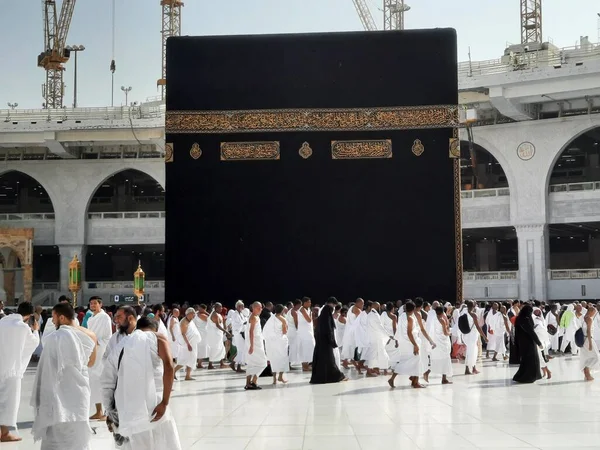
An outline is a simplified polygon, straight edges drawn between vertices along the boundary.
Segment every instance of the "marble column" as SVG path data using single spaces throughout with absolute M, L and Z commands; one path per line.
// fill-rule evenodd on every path
M 0 301 L 2 301 L 6 304 L 7 299 L 6 292 L 4 288 L 4 269 L 2 265 L 0 263 Z
M 526 225 L 516 226 L 518 242 L 519 264 L 519 291 L 520 299 L 525 300 L 546 300 L 547 296 L 549 257 L 548 232 L 546 224 Z

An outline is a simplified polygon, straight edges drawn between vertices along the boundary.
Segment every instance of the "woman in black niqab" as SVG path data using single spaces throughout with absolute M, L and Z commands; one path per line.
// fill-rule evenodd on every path
M 334 348 L 338 348 L 335 338 L 335 325 L 333 317 L 333 310 L 331 306 L 325 305 L 321 311 L 315 332 L 315 347 L 313 355 L 312 372 L 310 383 L 317 384 L 334 383 L 346 380 L 344 374 L 339 370 L 334 357 Z
M 519 364 L 519 368 L 513 379 L 515 382 L 524 383 L 532 383 L 543 378 L 540 369 L 539 353 L 537 347 L 542 345 L 534 329 L 534 324 L 532 316 L 533 308 L 529 305 L 525 305 L 521 310 L 515 321 L 515 345 L 520 359 Z

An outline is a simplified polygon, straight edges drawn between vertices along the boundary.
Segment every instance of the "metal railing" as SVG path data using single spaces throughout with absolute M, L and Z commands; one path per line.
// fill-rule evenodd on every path
M 140 211 L 138 212 L 106 212 L 88 213 L 88 219 L 139 219 L 162 218 L 166 217 L 166 211 Z
M 463 281 L 479 281 L 502 280 L 518 280 L 518 271 L 497 271 L 493 272 L 463 272 Z
M 33 283 L 32 285 L 32 289 L 34 292 L 38 291 L 55 290 L 59 290 L 60 288 L 60 283 L 56 282 L 43 282 L 41 283 Z
M 567 270 L 549 270 L 549 280 L 571 280 L 592 279 L 596 279 L 600 278 L 600 269 L 571 269 Z
M 9 213 L 7 214 L 0 214 L 0 221 L 22 221 L 45 220 L 55 220 L 55 213 Z
M 89 281 L 91 282 L 86 282 L 87 289 L 103 289 L 101 290 L 110 289 L 133 289 L 134 285 L 133 281 L 111 281 L 95 282 Z M 165 289 L 165 281 L 152 281 L 146 280 L 144 288 L 147 289 Z
M 16 122 L 63 122 L 67 121 L 71 122 L 93 120 L 119 120 L 165 118 L 166 105 L 164 103 L 157 106 L 155 105 L 150 106 L 146 105 L 135 106 L 78 108 L 48 109 L 0 109 L 0 124 L 3 122 L 9 123 Z
M 600 58 L 600 45 L 588 44 L 590 45 L 568 47 L 557 49 L 537 50 L 511 56 L 507 56 L 501 59 L 495 59 L 482 61 L 464 62 L 460 62 L 458 66 L 458 71 L 459 77 L 468 77 L 484 75 L 489 75 L 536 68 L 560 66 L 564 64 L 574 64 L 581 63 L 587 60 L 591 60 Z
M 465 190 L 461 191 L 461 199 L 476 198 L 482 198 L 495 197 L 510 196 L 510 188 L 497 188 L 495 189 L 481 189 Z
M 570 183 L 564 184 L 560 184 L 550 185 L 550 193 L 559 192 L 572 192 L 587 191 L 600 190 L 600 182 L 594 181 L 588 182 Z

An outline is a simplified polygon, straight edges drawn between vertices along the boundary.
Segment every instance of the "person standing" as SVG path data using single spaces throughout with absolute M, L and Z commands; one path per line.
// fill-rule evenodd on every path
M 421 366 L 420 346 L 421 342 L 419 334 L 420 328 L 415 317 L 415 304 L 411 301 L 407 301 L 404 306 L 406 311 L 399 316 L 397 332 L 395 338 L 399 342 L 398 353 L 398 360 L 393 362 L 393 372 L 391 378 L 387 381 L 391 388 L 395 387 L 394 382 L 397 375 L 408 375 L 413 388 L 423 388 L 426 386 L 419 384 L 419 377 L 422 373 Z
M 584 344 L 581 348 L 580 357 L 580 366 L 584 373 L 585 381 L 593 381 L 592 372 L 598 370 L 600 367 L 600 359 L 599 350 L 595 338 L 595 326 L 594 319 L 598 312 L 596 308 L 593 304 L 589 304 L 587 312 L 584 318 L 582 328 L 585 339 Z
M 475 304 L 472 300 L 466 301 L 466 308 L 464 308 L 458 319 L 458 326 L 463 342 L 466 346 L 465 366 L 465 375 L 479 374 L 479 372 L 476 367 L 478 356 L 478 341 L 480 337 L 487 343 L 487 339 L 479 325 L 477 317 L 474 312 Z
M 89 423 L 89 408 L 91 396 L 88 368 L 93 366 L 97 356 L 98 344 L 93 331 L 75 325 L 75 312 L 68 303 L 60 303 L 54 306 L 52 320 L 56 329 L 44 344 L 44 350 L 41 356 L 33 387 L 31 405 L 34 409 L 34 417 L 32 432 L 35 441 L 41 440 L 41 450 L 88 450 L 92 433 Z
M 23 302 L 17 306 L 17 313 L 2 317 L 0 321 L 0 366 L 0 442 L 13 442 L 20 441 L 23 439 L 8 430 L 17 427 L 17 417 L 20 403 L 22 379 L 33 353 L 40 342 L 38 321 L 33 320 L 34 308 L 30 302 Z
M 165 314 L 165 307 L 161 304 L 156 304 L 152 307 L 152 311 L 154 315 L 154 320 L 157 325 L 157 332 L 162 335 L 168 340 L 169 334 L 165 325 L 163 321 Z
M 171 353 L 175 362 L 178 359 L 181 347 L 180 343 L 182 339 L 181 332 L 179 317 L 180 313 L 179 309 L 174 307 L 171 313 L 169 320 L 169 327 L 170 339 Z M 175 375 L 176 378 L 176 372 Z
M 192 369 L 196 366 L 197 362 L 198 349 L 198 345 L 200 341 L 200 334 L 194 322 L 194 318 L 196 317 L 196 311 L 191 307 L 186 310 L 185 318 L 180 322 L 182 338 L 182 348 L 180 348 L 180 352 L 177 364 L 175 368 L 175 373 L 180 369 L 185 367 L 185 381 L 191 381 L 195 380 L 191 376 Z
M 538 307 L 534 307 L 532 317 L 534 325 L 534 330 L 538 338 L 542 345 L 538 349 L 540 366 L 543 376 L 547 376 L 550 380 L 552 375 L 548 367 L 548 362 L 547 353 L 550 346 L 550 337 L 547 330 L 547 326 L 542 314 L 542 310 Z
M 169 407 L 174 377 L 173 360 L 168 339 L 152 330 L 153 322 L 147 318 L 138 319 L 133 309 L 126 306 L 119 316 L 119 328 L 125 337 L 107 358 L 102 376 L 103 394 L 103 404 L 107 413 L 107 426 L 113 434 L 118 448 L 122 450 L 181 450 L 178 432 Z
M 273 384 L 276 384 L 278 380 L 284 384 L 288 382 L 283 378 L 283 374 L 289 371 L 290 362 L 288 352 L 287 321 L 283 314 L 284 305 L 276 305 L 274 309 L 275 314 L 270 317 L 263 329 L 263 333 L 265 341 L 265 347 L 267 358 L 270 364 L 273 376 Z M 279 376 L 277 379 L 277 373 Z
M 305 296 L 302 300 L 302 308 L 300 308 L 298 316 L 298 349 L 302 365 L 302 370 L 305 372 L 310 371 L 310 364 L 313 359 L 313 355 L 315 344 L 313 321 L 311 310 L 311 299 Z
M 267 366 L 267 357 L 265 351 L 261 324 L 260 323 L 260 315 L 262 311 L 262 304 L 259 302 L 254 302 L 251 307 L 252 309 L 252 314 L 249 319 L 249 323 L 248 332 L 246 336 L 247 352 L 245 356 L 246 366 L 246 383 L 245 390 L 260 390 L 261 388 L 256 384 L 259 376 Z
M 232 313 L 231 319 L 232 339 L 232 344 L 236 347 L 237 351 L 234 360 L 231 365 L 231 369 L 239 373 L 243 372 L 242 367 L 245 363 L 244 359 L 246 351 L 245 334 L 247 326 L 248 320 L 244 312 L 245 308 L 244 302 L 242 300 L 238 300 Z
M 452 384 L 447 377 L 452 377 L 453 373 L 451 359 L 451 334 L 448 320 L 445 315 L 443 307 L 437 306 L 435 310 L 436 317 L 432 319 L 431 314 L 428 319 L 428 328 L 431 329 L 435 345 L 432 350 L 431 357 L 431 372 L 437 374 L 442 375 L 442 384 Z M 430 328 L 429 320 L 433 320 Z
M 358 324 L 358 318 L 360 315 L 364 306 L 364 301 L 362 298 L 358 298 L 355 304 L 350 308 L 347 315 L 346 324 L 343 341 L 342 342 L 342 350 L 341 354 L 342 366 L 347 369 L 349 368 L 348 361 L 352 361 L 356 364 L 357 341 L 356 336 Z
M 318 384 L 333 383 L 348 380 L 340 370 L 334 354 L 334 349 L 338 347 L 335 338 L 335 326 L 333 316 L 333 308 L 329 305 L 325 305 L 322 310 L 318 320 L 315 337 L 316 339 L 312 362 L 313 367 L 310 382 L 312 384 Z
M 113 333 L 111 320 L 107 313 L 102 309 L 102 301 L 100 297 L 94 296 L 89 300 L 90 310 L 93 314 L 88 320 L 86 328 L 93 332 L 96 337 L 97 343 L 95 362 L 89 369 L 89 377 L 91 393 L 91 402 L 95 405 L 96 411 L 90 418 L 90 420 L 105 420 L 106 418 L 103 413 L 102 408 L 102 395 L 100 381 L 103 368 L 103 356 Z
M 561 315 L 560 325 L 563 335 L 563 339 L 561 344 L 560 351 L 562 353 L 566 352 L 566 349 L 570 346 L 571 353 L 574 357 L 577 353 L 578 349 L 574 341 L 574 337 L 575 333 L 578 328 L 578 323 L 576 319 L 575 308 L 575 304 L 569 304 L 565 312 Z
M 382 323 L 380 312 L 380 303 L 374 302 L 368 315 L 368 321 L 367 336 L 369 343 L 368 349 L 365 356 L 361 355 L 361 359 L 365 359 L 367 367 L 367 377 L 379 376 L 381 369 L 387 370 L 389 366 L 389 357 L 385 348 L 388 341 L 393 340 L 394 335 L 387 332 Z
M 229 333 L 224 329 L 224 321 L 222 315 L 222 305 L 219 303 L 215 303 L 208 320 L 207 331 L 207 343 L 210 350 L 209 357 L 209 364 L 208 369 L 215 369 L 213 363 L 217 362 L 220 363 L 220 368 L 226 367 L 223 361 L 226 356 L 226 350 L 224 342 L 224 336 Z
M 515 344 L 520 360 L 520 366 L 513 378 L 514 381 L 520 383 L 533 383 L 538 380 L 542 379 L 538 348 L 543 347 L 536 333 L 532 316 L 533 314 L 533 308 L 529 305 L 525 305 L 520 311 L 515 322 Z

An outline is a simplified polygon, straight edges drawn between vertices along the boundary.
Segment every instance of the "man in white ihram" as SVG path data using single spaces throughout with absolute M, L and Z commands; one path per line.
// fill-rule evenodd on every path
M 91 400 L 96 408 L 95 414 L 90 417 L 90 420 L 105 420 L 106 418 L 102 411 L 102 394 L 100 380 L 103 368 L 103 357 L 112 334 L 112 324 L 110 316 L 102 309 L 102 301 L 100 297 L 92 297 L 89 302 L 90 308 L 93 314 L 88 320 L 87 324 L 87 328 L 95 334 L 98 344 L 96 357 L 94 365 L 89 368 L 91 395 Z
M 22 438 L 9 432 L 9 428 L 16 428 L 21 392 L 21 385 L 22 379 L 32 355 L 39 343 L 39 324 L 35 321 L 29 321 L 35 310 L 30 302 L 23 302 L 18 306 L 17 313 L 3 317 L 0 321 L 0 427 L 0 442 L 11 442 L 20 441 Z
M 42 337 L 41 336 L 42 345 L 44 345 L 47 338 L 57 329 L 52 320 L 48 320 L 46 325 L 44 329 Z M 64 295 L 61 295 L 58 300 L 58 303 L 62 303 L 71 304 L 70 299 Z M 73 321 L 73 326 L 81 326 L 76 315 Z
M 75 310 L 67 303 L 59 303 L 53 307 L 52 320 L 57 330 L 46 340 L 38 366 L 32 393 L 31 405 L 34 409 L 34 419 L 32 431 L 35 441 L 41 440 L 41 450 L 89 450 L 89 442 L 92 434 L 89 424 L 90 391 L 88 369 L 94 364 L 97 344 L 94 334 L 90 331 L 74 325 Z
M 118 325 L 121 332 L 126 335 L 106 358 L 102 376 L 103 396 L 103 405 L 107 413 L 107 424 L 114 435 L 117 448 L 121 450 L 182 450 L 174 419 L 168 406 L 174 379 L 174 370 L 169 342 L 164 336 L 152 331 L 150 327 L 151 321 L 146 318 L 136 319 L 135 311 L 130 307 L 122 307 L 121 319 Z

